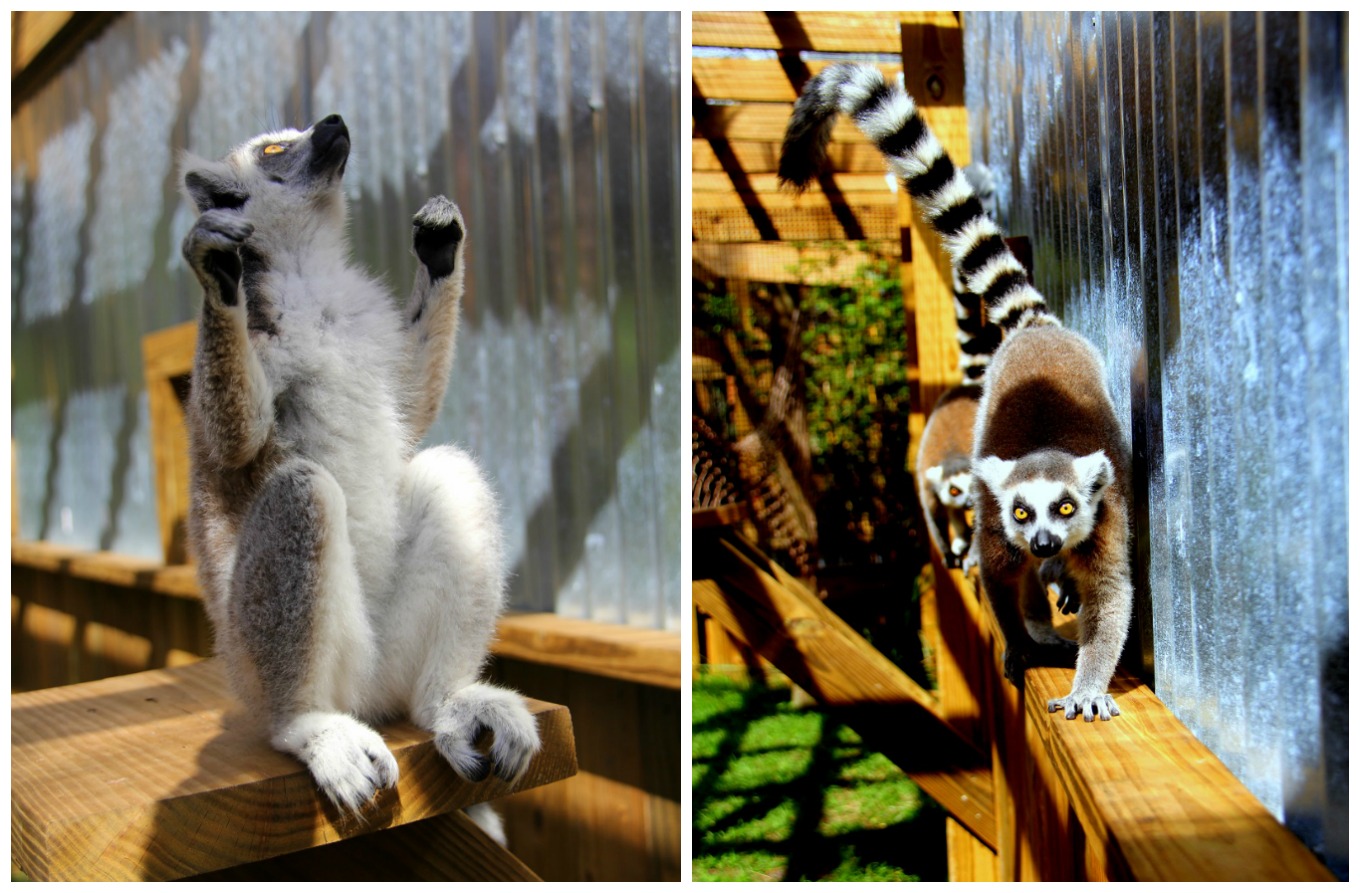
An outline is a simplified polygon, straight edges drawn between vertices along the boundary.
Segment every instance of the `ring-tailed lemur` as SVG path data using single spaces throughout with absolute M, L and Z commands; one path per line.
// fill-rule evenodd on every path
M 1021 685 L 1025 666 L 1070 660 L 1070 645 L 1032 640 L 1024 621 L 1038 621 L 1045 581 L 1066 576 L 1081 604 L 1076 671 L 1070 695 L 1049 701 L 1049 711 L 1063 710 L 1067 718 L 1108 719 L 1119 712 L 1107 690 L 1127 634 L 1133 605 L 1129 562 L 1129 449 L 1108 395 L 1101 357 L 1086 339 L 1061 327 L 984 211 L 964 176 L 955 168 L 902 86 L 887 84 L 875 67 L 837 64 L 809 80 L 789 122 L 780 163 L 779 177 L 797 187 L 806 184 L 820 166 L 835 114 L 846 113 L 883 152 L 924 215 L 938 231 L 968 291 L 984 296 L 988 317 L 1006 336 L 987 369 L 973 440 L 976 512 L 973 551 L 1006 642 L 1005 672 L 1014 685 Z
M 371 724 L 402 713 L 433 733 L 436 747 L 463 779 L 518 778 L 540 745 L 536 724 L 520 694 L 479 681 L 504 598 L 505 572 L 497 503 L 478 466 L 466 452 L 447 446 L 415 451 L 441 405 L 450 369 L 463 287 L 464 225 L 458 206 L 442 196 L 430 199 L 414 217 L 414 250 L 419 262 L 412 295 L 401 310 L 387 288 L 351 264 L 346 236 L 346 204 L 340 183 L 351 147 L 346 124 L 334 114 L 304 132 L 286 130 L 255 137 L 217 163 L 185 156 L 182 182 L 201 214 L 183 242 L 183 253 L 204 290 L 187 417 L 191 454 L 190 539 L 217 647 L 237 692 L 252 711 L 268 718 L 272 745 L 304 762 L 321 790 L 337 807 L 354 812 L 398 778 L 397 763 Z M 473 743 L 483 728 L 495 735 L 485 757 Z
M 970 548 L 974 532 L 967 516 L 972 507 L 971 444 L 981 390 L 978 384 L 963 384 L 948 389 L 936 402 L 922 433 L 916 461 L 916 480 L 918 496 L 929 534 L 948 567 L 960 567 Z

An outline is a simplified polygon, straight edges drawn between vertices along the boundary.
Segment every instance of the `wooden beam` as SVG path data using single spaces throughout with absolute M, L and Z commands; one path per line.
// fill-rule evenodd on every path
M 184 880 L 223 882 L 287 881 L 300 882 L 370 882 L 505 881 L 534 882 L 542 880 L 524 862 L 490 838 L 464 812 L 455 812 L 258 862 L 191 877 Z
M 973 746 L 950 729 L 935 713 L 935 699 L 865 641 L 794 578 L 739 537 L 709 534 L 694 555 L 703 562 L 696 570 L 692 591 L 696 606 L 725 627 L 859 733 L 867 745 L 891 759 L 985 843 L 995 846 L 995 823 L 992 811 L 991 768 Z
M 548 613 L 508 614 L 499 621 L 494 651 L 497 657 L 510 658 L 660 687 L 679 689 L 681 681 L 681 653 L 679 632 L 605 624 Z
M 1334 880 L 1333 876 L 1158 699 L 1143 682 L 1121 670 L 1110 685 L 1122 715 L 1108 722 L 1072 720 L 1047 712 L 1047 701 L 1070 693 L 1072 669 L 1037 668 L 1026 671 L 1025 717 L 1042 748 L 1034 750 L 1033 759 L 1050 763 L 1066 790 L 1083 827 L 1087 847 L 1086 864 L 1112 879 L 1147 881 L 1245 881 Z
M 514 787 L 493 777 L 474 785 L 460 780 L 435 748 L 430 734 L 408 723 L 389 724 L 380 729 L 401 770 L 397 788 L 381 793 L 360 818 L 340 814 L 321 796 L 304 765 L 268 746 L 266 732 L 239 711 L 216 660 L 173 670 L 157 670 L 11 696 L 12 859 L 32 878 L 47 880 L 129 880 L 172 879 L 256 861 L 444 813 L 572 775 L 577 769 L 571 721 L 566 708 L 530 700 L 544 746 Z

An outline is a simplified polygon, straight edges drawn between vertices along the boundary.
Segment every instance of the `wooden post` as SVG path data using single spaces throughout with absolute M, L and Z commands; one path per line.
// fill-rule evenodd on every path
M 909 431 L 912 444 L 918 443 L 927 417 L 939 395 L 960 380 L 950 261 L 936 234 L 916 211 L 905 189 L 899 189 L 899 217 L 902 234 L 903 290 L 909 322 L 909 350 L 915 350 L 908 364 L 915 368 Z M 964 72 L 961 28 L 940 27 L 933 24 L 905 24 L 901 26 L 903 68 L 906 88 L 917 104 L 924 119 L 957 166 L 962 167 L 970 162 L 967 111 L 964 105 Z M 909 456 L 909 467 L 915 468 L 915 448 Z

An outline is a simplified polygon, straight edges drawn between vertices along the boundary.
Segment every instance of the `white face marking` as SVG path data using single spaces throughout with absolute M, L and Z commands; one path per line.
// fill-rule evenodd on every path
M 1007 537 L 1014 545 L 1028 552 L 1041 532 L 1049 539 L 1061 543 L 1061 551 L 1065 552 L 1085 541 L 1093 529 L 1099 500 L 1087 500 L 1076 488 L 1066 483 L 1040 478 L 1020 482 L 1003 488 L 999 496 L 1003 524 Z M 1063 514 L 1060 507 L 1065 504 L 1072 506 L 1069 514 Z
M 972 475 L 967 471 L 962 471 L 940 482 L 937 488 L 937 494 L 942 504 L 950 508 L 966 509 L 971 506 Z

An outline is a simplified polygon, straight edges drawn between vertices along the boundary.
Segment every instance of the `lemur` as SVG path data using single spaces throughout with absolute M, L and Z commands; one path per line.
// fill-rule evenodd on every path
M 986 320 L 981 296 L 968 291 L 954 267 L 951 271 L 960 355 L 959 363 L 963 381 L 940 396 L 928 417 L 918 448 L 916 470 L 918 498 L 926 520 L 927 531 L 949 567 L 960 567 L 970 549 L 972 540 L 972 527 L 968 515 L 972 508 L 971 446 L 983 376 L 991 356 L 1001 341 L 1000 329 Z
M 1080 606 L 1075 676 L 1070 694 L 1048 701 L 1049 712 L 1107 720 L 1119 712 L 1107 690 L 1126 637 L 1133 607 L 1129 557 L 1129 448 L 1109 397 L 1101 357 L 1085 338 L 1064 328 L 1035 289 L 968 184 L 924 122 L 913 100 L 900 85 L 889 85 L 871 65 L 831 65 L 807 82 L 788 125 L 779 167 L 779 178 L 798 189 L 819 170 L 836 113 L 846 113 L 882 151 L 925 217 L 938 232 L 968 291 L 983 296 L 988 316 L 1005 334 L 985 373 L 972 445 L 976 530 L 970 558 L 976 565 L 1005 639 L 1004 672 L 1019 687 L 1027 666 L 1070 663 L 1072 645 L 1042 630 L 1052 624 L 1043 585 L 1051 580 L 1067 579 Z M 1040 642 L 1032 638 L 1027 626 L 1040 631 Z
M 456 773 L 469 781 L 519 777 L 540 745 L 535 721 L 520 694 L 479 681 L 505 594 L 506 575 L 497 501 L 473 458 L 450 445 L 416 451 L 442 402 L 451 365 L 464 279 L 464 222 L 457 205 L 442 196 L 429 199 L 414 217 L 413 248 L 419 262 L 411 296 L 400 310 L 389 290 L 352 263 L 346 236 L 347 209 L 341 182 L 350 150 L 349 128 L 333 114 L 303 132 L 290 129 L 256 136 L 216 163 L 187 155 L 182 160 L 184 190 L 201 214 L 183 241 L 183 254 L 204 290 L 187 415 L 191 463 L 189 538 L 218 651 L 235 690 L 252 713 L 267 718 L 272 746 L 304 762 L 321 791 L 340 810 L 358 813 L 380 789 L 396 785 L 399 766 L 372 724 L 403 714 L 434 734 L 434 744 Z M 485 756 L 473 743 L 484 728 L 495 735 Z

